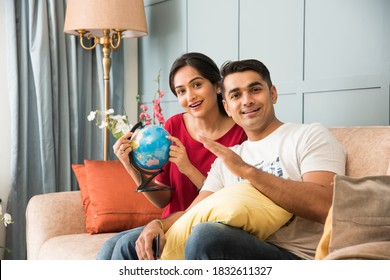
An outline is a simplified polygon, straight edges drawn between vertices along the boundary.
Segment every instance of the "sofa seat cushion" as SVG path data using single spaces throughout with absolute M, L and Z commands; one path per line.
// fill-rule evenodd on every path
M 45 260 L 92 260 L 96 259 L 97 254 L 106 240 L 117 233 L 108 233 L 96 234 L 92 235 L 88 233 L 84 233 L 82 234 L 73 234 L 57 236 L 47 240 L 42 246 L 39 252 L 38 259 Z

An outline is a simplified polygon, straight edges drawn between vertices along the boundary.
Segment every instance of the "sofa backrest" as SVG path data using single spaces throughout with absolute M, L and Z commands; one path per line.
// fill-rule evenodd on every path
M 390 126 L 354 126 L 350 127 L 333 127 L 329 129 L 343 145 L 347 153 L 347 158 L 346 175 L 353 177 L 361 177 L 375 175 L 383 175 L 387 174 L 390 167 Z

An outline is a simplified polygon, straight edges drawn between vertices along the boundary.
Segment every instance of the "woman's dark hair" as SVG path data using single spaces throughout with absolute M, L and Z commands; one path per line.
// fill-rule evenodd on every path
M 221 78 L 218 66 L 216 64 L 213 60 L 204 54 L 195 52 L 193 52 L 184 54 L 175 60 L 171 68 L 169 76 L 169 85 L 171 90 L 175 96 L 177 96 L 174 83 L 174 78 L 179 69 L 186 66 L 190 66 L 199 72 L 202 77 L 208 80 L 214 85 L 220 86 Z M 218 107 L 220 111 L 223 115 L 227 115 L 222 102 L 222 94 L 217 94 Z
M 253 59 L 246 59 L 248 60 L 234 61 L 228 61 L 223 64 L 221 68 L 221 73 L 222 77 L 221 88 L 223 93 L 225 92 L 225 88 L 224 87 L 223 82 L 227 75 L 239 72 L 250 71 L 248 70 L 254 71 L 260 75 L 267 83 L 270 89 L 272 87 L 272 83 L 269 70 L 268 69 L 263 63 L 257 60 Z

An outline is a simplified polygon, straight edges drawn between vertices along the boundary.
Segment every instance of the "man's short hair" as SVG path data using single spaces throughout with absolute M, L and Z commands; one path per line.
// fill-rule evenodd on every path
M 248 60 L 234 61 L 228 61 L 223 64 L 220 71 L 222 76 L 222 90 L 223 94 L 225 92 L 224 81 L 226 77 L 227 76 L 234 73 L 248 71 L 254 71 L 260 75 L 267 83 L 270 88 L 272 87 L 272 83 L 269 70 L 268 69 L 263 63 L 255 59 L 246 59 Z

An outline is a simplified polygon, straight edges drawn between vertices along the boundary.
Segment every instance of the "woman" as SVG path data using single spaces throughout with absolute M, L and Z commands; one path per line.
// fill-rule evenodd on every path
M 166 121 L 165 128 L 170 134 L 169 138 L 173 143 L 170 148 L 170 154 L 169 162 L 164 168 L 164 172 L 158 175 L 148 186 L 171 186 L 172 190 L 163 190 L 151 192 L 145 192 L 144 195 L 155 205 L 163 209 L 162 219 L 178 211 L 185 210 L 197 195 L 215 158 L 212 153 L 196 140 L 199 133 L 226 146 L 232 146 L 243 142 L 247 138 L 242 128 L 235 124 L 233 120 L 228 117 L 223 107 L 220 86 L 221 77 L 217 65 L 206 55 L 199 53 L 187 53 L 178 58 L 173 64 L 169 76 L 169 83 L 171 91 L 177 96 L 179 103 L 185 112 L 173 116 Z M 117 234 L 105 243 L 97 258 L 102 259 L 116 259 L 114 248 L 117 243 L 129 242 L 129 246 L 135 246 L 135 242 L 143 228 L 138 228 Z M 120 138 L 114 145 L 114 152 L 137 184 L 140 184 L 140 175 L 129 161 L 129 154 L 132 149 L 130 139 L 131 132 Z

